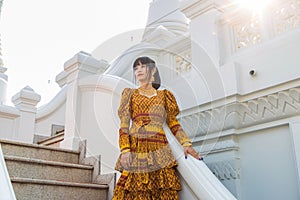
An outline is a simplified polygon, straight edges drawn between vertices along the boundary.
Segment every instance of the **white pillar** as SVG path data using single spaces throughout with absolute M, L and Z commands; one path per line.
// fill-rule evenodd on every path
M 195 4 L 195 1 L 183 1 L 181 8 L 183 13 L 191 20 L 190 25 L 190 31 L 192 43 L 192 50 L 195 45 L 203 49 L 212 60 L 215 66 L 219 66 L 219 53 L 218 30 L 218 21 L 222 12 L 221 13 L 222 2 L 220 1 L 209 0 L 204 2 L 202 1 L 197 1 Z M 202 64 L 201 60 L 200 63 L 192 63 L 195 64 Z
M 40 101 L 41 97 L 39 94 L 35 93 L 33 89 L 28 86 L 26 86 L 26 87 L 12 97 L 12 101 L 17 109 L 20 111 L 19 126 L 17 126 L 17 129 L 14 136 L 13 135 L 13 139 L 24 142 L 29 143 L 33 143 L 33 140 L 35 132 L 35 117 L 37 109 L 36 106 Z
M 79 80 L 84 77 L 103 72 L 103 67 L 108 63 L 101 61 L 97 60 L 87 53 L 82 51 L 78 53 L 64 64 L 64 72 L 63 72 L 57 76 L 56 80 L 62 87 L 62 84 L 66 84 L 67 90 L 66 106 L 65 121 L 65 132 L 64 139 L 61 144 L 61 147 L 69 149 L 77 150 L 79 146 L 80 136 L 80 123 L 81 95 L 78 86 Z
M 200 0 L 187 0 L 181 2 L 181 10 L 190 20 L 191 53 L 191 61 L 192 67 L 196 70 L 196 74 L 200 74 L 201 78 L 205 78 L 205 83 L 210 94 L 211 101 L 222 98 L 224 98 L 225 92 L 223 79 L 220 73 L 220 52 L 218 34 L 218 25 L 220 17 L 222 13 L 223 0 L 215 1 L 217 0 L 198 1 Z M 230 87 L 234 87 L 234 85 Z

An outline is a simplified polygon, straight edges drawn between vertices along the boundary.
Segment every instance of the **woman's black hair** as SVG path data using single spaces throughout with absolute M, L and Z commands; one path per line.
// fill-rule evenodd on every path
M 155 61 L 148 57 L 138 57 L 133 64 L 133 68 L 135 68 L 139 63 L 144 64 L 145 64 L 147 68 L 147 72 L 151 72 L 151 70 L 155 67 L 156 67 L 156 71 L 154 75 L 154 81 L 152 83 L 152 87 L 156 89 L 156 90 L 160 87 L 161 83 L 161 81 L 159 73 L 155 63 Z M 149 73 L 148 73 L 148 80 L 149 82 L 151 78 L 151 74 Z

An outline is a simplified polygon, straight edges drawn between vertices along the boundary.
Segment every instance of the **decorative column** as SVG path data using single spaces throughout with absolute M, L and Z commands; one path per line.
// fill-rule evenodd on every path
M 16 94 L 12 97 L 12 101 L 17 109 L 20 111 L 20 116 L 18 130 L 16 130 L 15 134 L 13 137 L 13 139 L 24 142 L 29 143 L 33 143 L 33 140 L 35 132 L 35 115 L 37 110 L 36 105 L 40 102 L 41 96 L 34 91 L 33 89 L 28 86 L 25 86 L 20 92 Z
M 3 67 L 4 66 L 2 57 L 1 40 L 1 34 L 0 37 L 0 105 L 6 103 L 7 90 L 7 86 L 8 76 L 5 74 L 4 73 L 6 72 L 7 68 Z M 1 11 L 3 0 L 0 0 L 0 17 L 1 15 Z
M 210 94 L 211 101 L 222 98 L 224 98 L 225 93 L 231 93 L 235 92 L 235 88 L 236 86 L 234 81 L 227 82 L 226 78 L 226 86 L 224 83 L 224 79 L 225 79 L 220 67 L 220 58 L 219 37 L 221 37 L 218 32 L 219 26 L 219 20 L 224 11 L 222 11 L 224 4 L 223 0 L 218 1 L 210 0 L 205 1 L 195 0 L 181 1 L 181 10 L 190 20 L 191 53 L 190 58 L 194 70 L 196 70 L 197 74 L 201 74 L 201 77 L 205 78 L 205 83 Z M 230 67 L 230 72 L 234 72 L 234 68 Z
M 183 1 L 181 7 L 182 12 L 191 20 L 190 25 L 190 31 L 192 43 L 192 49 L 199 48 L 203 49 L 213 62 L 215 66 L 219 66 L 219 54 L 218 31 L 218 21 L 222 12 L 222 2 L 220 1 L 209 0 L 204 2 L 202 1 L 193 1 L 192 3 L 189 1 Z M 192 55 L 193 64 L 197 65 L 201 65 L 204 61 L 200 59 L 202 58 L 196 59 L 198 57 Z
M 107 62 L 100 61 L 92 57 L 91 54 L 81 51 L 69 60 L 65 62 L 64 67 L 64 71 L 57 76 L 56 79 L 57 83 L 62 87 L 63 86 L 67 87 L 66 107 L 65 120 L 65 132 L 64 139 L 61 143 L 61 147 L 69 149 L 77 150 L 79 146 L 79 141 L 81 140 L 80 127 L 81 98 L 80 92 L 78 88 L 78 84 L 81 79 L 88 76 L 103 72 L 103 65 L 107 66 Z

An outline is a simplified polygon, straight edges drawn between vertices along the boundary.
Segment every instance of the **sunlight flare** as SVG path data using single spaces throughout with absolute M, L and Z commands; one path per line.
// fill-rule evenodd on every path
M 255 12 L 257 12 L 261 11 L 269 5 L 272 1 L 273 0 L 236 0 L 236 3 L 240 5 L 242 7 L 246 8 Z

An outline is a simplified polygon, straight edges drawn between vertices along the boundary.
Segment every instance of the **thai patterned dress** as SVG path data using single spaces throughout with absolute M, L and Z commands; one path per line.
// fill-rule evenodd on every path
M 127 152 L 131 152 L 132 157 L 132 161 L 129 169 L 124 169 L 121 164 L 120 159 L 120 155 L 116 164 L 115 169 L 121 172 L 121 176 L 118 181 L 114 193 L 113 200 L 169 200 L 178 199 L 178 192 L 181 188 L 180 182 L 175 170 L 177 163 L 170 149 L 163 127 L 165 121 L 177 140 L 184 146 L 192 143 L 181 127 L 176 117 L 179 113 L 179 109 L 174 95 L 169 90 L 157 90 L 157 95 L 150 98 L 140 94 L 137 89 L 125 88 L 122 93 L 121 103 L 118 112 L 120 118 L 121 124 L 119 131 L 119 144 L 121 153 Z

